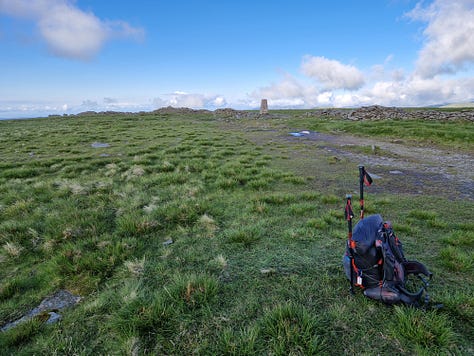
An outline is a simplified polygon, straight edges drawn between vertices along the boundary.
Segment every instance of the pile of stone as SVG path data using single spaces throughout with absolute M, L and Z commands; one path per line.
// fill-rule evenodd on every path
M 366 120 L 372 121 L 381 120 L 412 120 L 416 119 L 444 121 L 453 120 L 469 121 L 474 122 L 474 109 L 444 110 L 422 109 L 405 109 L 394 107 L 377 106 L 370 106 L 353 109 L 321 109 L 313 110 L 307 113 L 307 116 L 316 117 L 341 118 L 355 121 Z
M 213 113 L 215 118 L 220 119 L 236 119 L 253 118 L 257 118 L 260 116 L 258 112 L 253 111 L 237 110 L 230 108 L 224 108 L 222 109 L 216 109 Z
M 177 108 L 170 106 L 166 107 L 163 107 L 158 109 L 151 112 L 151 114 L 185 114 L 206 113 L 212 113 L 208 110 L 203 110 L 205 109 L 198 110 L 192 109 L 185 107 L 181 107 Z

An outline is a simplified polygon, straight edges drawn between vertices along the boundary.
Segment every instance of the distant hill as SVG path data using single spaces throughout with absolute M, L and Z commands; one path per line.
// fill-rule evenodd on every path
M 441 108 L 474 108 L 474 102 L 464 102 L 462 103 L 453 103 L 440 106 L 438 107 Z

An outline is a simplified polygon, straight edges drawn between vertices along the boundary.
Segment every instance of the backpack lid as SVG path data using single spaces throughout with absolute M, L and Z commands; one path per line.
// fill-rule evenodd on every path
M 368 249 L 372 247 L 374 243 L 378 236 L 378 232 L 381 228 L 383 224 L 383 220 L 381 214 L 377 214 L 365 218 L 359 221 L 356 225 L 353 232 L 352 239 L 356 244 L 357 248 L 357 253 L 362 254 L 366 253 Z

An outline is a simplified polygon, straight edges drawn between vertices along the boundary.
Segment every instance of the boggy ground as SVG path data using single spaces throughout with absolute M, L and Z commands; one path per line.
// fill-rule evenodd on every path
M 370 137 L 366 136 L 357 136 L 343 132 L 332 133 L 313 131 L 298 137 L 292 136 L 292 132 L 307 131 L 305 126 L 291 127 L 279 122 L 272 122 L 271 118 L 242 122 L 226 122 L 227 129 L 238 130 L 243 128 L 254 143 L 275 147 L 281 147 L 288 146 L 285 152 L 289 155 L 291 166 L 298 171 L 311 175 L 312 171 L 308 167 L 315 169 L 324 161 L 323 167 L 329 162 L 333 167 L 338 163 L 347 163 L 356 172 L 358 165 L 364 165 L 377 181 L 370 190 L 378 192 L 419 195 L 423 194 L 440 196 L 452 199 L 461 199 L 474 200 L 474 154 L 468 150 L 461 152 L 452 148 L 442 147 L 433 147 L 416 141 L 397 138 Z

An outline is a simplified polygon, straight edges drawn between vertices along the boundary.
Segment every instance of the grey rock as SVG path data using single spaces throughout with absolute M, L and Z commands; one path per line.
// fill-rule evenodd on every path
M 169 239 L 165 241 L 162 243 L 165 247 L 166 246 L 173 244 L 175 242 L 171 239 Z
M 58 322 L 62 317 L 61 315 L 55 312 L 50 312 L 48 313 L 50 317 L 49 318 L 46 322 L 46 324 L 52 324 Z
M 0 328 L 0 331 L 6 331 L 14 327 L 23 322 L 31 319 L 42 313 L 48 313 L 50 317 L 47 322 L 51 320 L 50 324 L 57 321 L 62 317 L 55 312 L 69 307 L 71 307 L 78 303 L 81 299 L 81 296 L 76 296 L 65 290 L 59 290 L 59 291 L 48 297 L 44 299 L 39 305 L 39 306 L 33 309 L 18 320 L 8 323 L 4 325 Z

